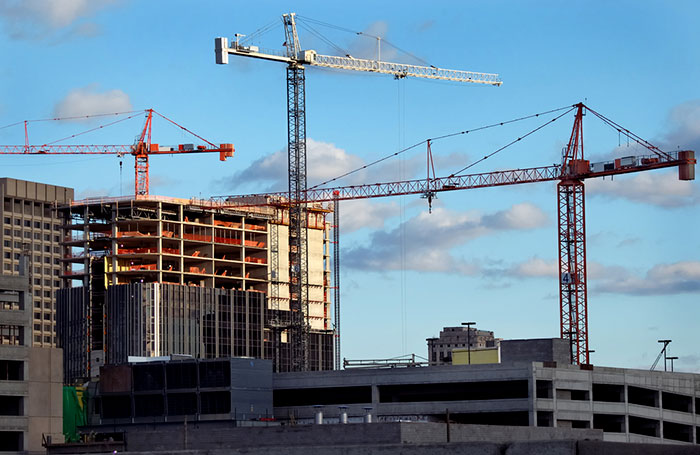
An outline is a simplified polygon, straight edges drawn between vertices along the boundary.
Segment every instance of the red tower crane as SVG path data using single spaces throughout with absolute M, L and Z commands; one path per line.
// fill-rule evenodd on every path
M 202 153 L 219 152 L 219 159 L 223 161 L 234 155 L 234 145 L 229 143 L 215 145 L 152 109 L 148 109 L 144 126 L 134 144 L 128 145 L 60 145 L 53 143 L 41 145 L 28 145 L 27 122 L 24 122 L 25 130 L 25 145 L 0 145 L 0 154 L 21 155 L 55 155 L 78 154 L 112 154 L 121 156 L 127 154 L 133 155 L 135 160 L 135 183 L 134 194 L 137 198 L 149 195 L 149 156 L 156 155 L 187 153 Z M 151 135 L 153 114 L 157 115 L 206 143 L 208 145 L 181 144 L 174 146 L 163 146 L 151 142 Z M 103 128 L 99 127 L 91 130 Z
M 563 154 L 561 165 L 439 177 L 431 177 L 432 157 L 428 139 L 428 176 L 424 179 L 324 188 L 312 188 L 304 192 L 302 203 L 339 201 L 416 194 L 426 197 L 430 203 L 438 192 L 461 190 L 550 181 L 557 181 L 560 317 L 560 337 L 570 341 L 572 363 L 577 364 L 589 364 L 589 354 L 585 222 L 584 179 L 618 175 L 678 166 L 680 180 L 695 180 L 695 152 L 690 150 L 666 153 L 581 103 L 571 107 L 576 111 L 572 133 Z M 649 150 L 652 154 L 644 156 L 629 156 L 606 162 L 592 163 L 584 159 L 583 136 L 583 123 L 584 109 L 619 131 L 627 135 Z M 220 199 L 223 206 L 249 205 L 251 196 L 265 196 L 269 202 L 279 201 L 283 204 L 290 204 L 285 199 L 288 193 L 272 193 L 263 195 L 225 196 Z

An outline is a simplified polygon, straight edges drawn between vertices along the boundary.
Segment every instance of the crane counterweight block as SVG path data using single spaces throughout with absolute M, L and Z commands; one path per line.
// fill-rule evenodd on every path
M 679 165 L 678 170 L 679 176 L 679 180 L 695 180 L 695 167 L 696 161 L 695 156 L 695 152 L 691 150 L 685 151 L 678 151 L 678 159 L 686 161 L 686 163 Z

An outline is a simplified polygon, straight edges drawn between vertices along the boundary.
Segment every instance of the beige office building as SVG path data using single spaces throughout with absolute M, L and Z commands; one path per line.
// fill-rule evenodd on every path
M 74 189 L 11 178 L 0 178 L 0 194 L 3 202 L 0 208 L 2 215 L 2 230 L 0 236 L 2 247 L 2 274 L 19 275 L 20 259 L 23 250 L 30 256 L 30 292 L 32 296 L 32 323 L 33 333 L 31 342 L 33 346 L 52 347 L 56 346 L 55 320 L 55 291 L 61 287 L 60 273 L 62 253 L 60 243 L 62 239 L 62 226 L 56 210 L 56 206 L 70 203 L 74 196 Z

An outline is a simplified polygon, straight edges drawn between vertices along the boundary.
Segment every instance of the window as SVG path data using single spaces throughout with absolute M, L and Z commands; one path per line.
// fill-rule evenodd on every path
M 19 265 L 14 265 L 14 271 L 17 271 L 18 273 L 19 269 Z
M 6 247 L 9 248 L 11 244 L 12 243 L 8 240 L 4 240 L 3 244 L 5 248 Z
M 38 343 L 41 342 L 41 336 L 34 336 L 34 341 Z
M 59 286 L 60 288 L 60 281 L 58 280 L 54 280 L 54 287 L 58 288 Z
M 11 253 L 9 252 L 4 252 L 4 258 L 6 259 L 10 259 L 11 257 Z
M 41 313 L 37 312 L 35 312 L 34 315 L 34 319 L 39 320 L 41 319 Z
M 34 307 L 37 308 L 41 308 L 41 302 L 39 301 L 34 301 Z M 39 291 L 35 291 L 35 295 L 37 295 L 37 297 L 40 293 Z
M 11 235 L 11 229 L 6 229 L 8 228 L 4 229 L 4 235 L 9 236 Z
M 44 258 L 44 263 L 46 264 L 50 264 L 51 262 L 51 258 L 47 256 L 47 257 Z
M 49 309 L 50 311 L 51 307 L 51 303 L 50 301 L 46 301 L 45 303 L 44 301 L 44 307 L 45 309 Z
M 4 217 L 4 223 L 7 224 L 11 224 L 11 218 L 9 217 Z
M 24 222 L 24 226 L 27 227 L 31 227 L 31 221 L 29 220 L 25 220 Z
M 44 247 L 44 252 L 49 253 L 51 252 L 51 247 L 47 245 L 45 246 Z
M 37 278 L 34 279 L 34 284 L 37 285 L 41 285 L 41 279 Z
M 12 269 L 12 265 L 8 263 L 5 263 L 4 266 L 4 270 L 9 271 L 13 270 Z
M 53 253 L 58 254 L 60 253 L 60 247 L 56 246 L 53 249 Z
M 51 291 L 44 291 L 44 297 L 46 297 L 50 298 L 51 296 Z
M 59 265 L 60 263 L 59 259 L 58 258 L 54 258 L 54 262 L 53 260 L 54 265 Z
M 44 286 L 51 286 L 51 280 L 49 279 L 44 279 Z
M 50 235 L 48 234 L 44 234 L 44 241 L 50 241 Z
M 54 235 L 54 242 L 58 243 L 59 241 L 60 243 L 60 238 L 57 234 L 55 237 Z
M 14 223 L 16 226 L 20 226 L 21 225 L 21 221 L 20 219 L 16 219 L 15 218 Z
M 34 224 L 34 228 L 36 229 L 40 229 L 41 227 L 41 223 L 37 221 L 35 221 Z
M 44 223 L 44 228 L 45 230 L 49 230 L 51 227 L 52 226 L 48 223 Z
M 31 232 L 24 232 L 24 238 L 31 239 Z
M 22 340 L 23 328 L 19 326 L 15 325 L 0 325 L 0 344 L 7 345 L 22 345 Z
M 19 260 L 21 256 L 20 253 L 15 253 L 14 255 L 14 259 Z
M 59 276 L 59 271 L 58 269 L 54 269 L 53 271 L 53 275 L 55 276 Z
M 50 321 L 51 319 L 51 314 L 47 312 L 48 313 L 44 313 L 43 318 L 45 320 Z
M 16 237 L 20 237 L 21 235 L 21 231 L 19 230 L 14 230 L 14 236 Z
M 41 245 L 37 244 L 34 244 L 33 247 L 34 251 L 40 251 L 41 249 Z
M 40 240 L 41 238 L 41 234 L 37 232 L 35 232 L 34 235 L 34 239 L 36 240 Z
M 56 224 L 54 226 L 54 230 L 56 231 L 60 231 L 60 225 Z
M 42 324 L 34 324 L 34 330 L 36 331 L 40 331 L 42 326 L 40 325 Z

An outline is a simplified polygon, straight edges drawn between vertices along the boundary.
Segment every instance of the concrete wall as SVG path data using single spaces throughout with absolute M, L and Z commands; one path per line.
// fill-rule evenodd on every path
M 31 452 L 43 453 L 42 440 L 42 435 L 50 436 L 53 442 L 63 442 L 63 408 L 62 389 L 63 385 L 62 362 L 62 350 L 57 348 L 42 348 L 34 347 L 29 350 L 28 403 L 27 407 L 28 425 L 27 450 Z
M 570 364 L 570 348 L 569 341 L 556 338 L 548 338 L 544 339 L 510 340 L 503 340 L 500 342 L 501 350 L 501 363 L 518 362 L 555 362 L 563 364 Z
M 447 426 L 442 424 L 397 422 L 389 423 L 251 427 L 235 427 L 231 424 L 215 423 L 210 424 L 200 423 L 173 425 L 159 425 L 155 430 L 152 425 L 125 427 L 127 451 L 168 450 L 207 450 L 244 448 L 273 450 L 277 447 L 287 449 L 301 446 L 323 448 L 324 452 L 330 446 L 376 446 L 399 443 L 405 447 L 412 445 L 443 444 L 447 442 Z M 603 432 L 596 430 L 574 430 L 472 425 L 460 425 L 450 424 L 450 443 L 467 443 L 490 442 L 494 447 L 514 441 L 592 440 L 601 440 Z

